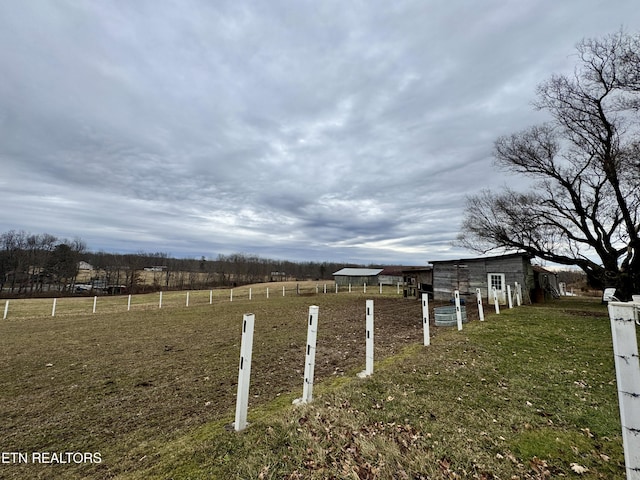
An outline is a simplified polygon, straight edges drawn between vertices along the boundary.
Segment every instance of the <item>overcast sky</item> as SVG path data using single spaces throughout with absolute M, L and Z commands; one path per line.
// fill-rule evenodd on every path
M 554 73 L 571 72 L 576 64 L 575 44 L 585 37 L 600 37 L 621 29 L 636 34 L 640 29 L 638 0 L 328 1 L 155 0 L 151 1 L 0 0 L 0 233 L 15 229 L 85 240 L 90 251 L 162 252 L 179 257 L 209 257 L 237 252 L 288 260 L 420 265 L 428 261 L 475 255 L 452 245 L 464 216 L 465 196 L 486 187 L 525 186 L 524 181 L 495 171 L 491 154 L 495 138 L 544 121 L 545 115 L 532 109 L 536 86 Z

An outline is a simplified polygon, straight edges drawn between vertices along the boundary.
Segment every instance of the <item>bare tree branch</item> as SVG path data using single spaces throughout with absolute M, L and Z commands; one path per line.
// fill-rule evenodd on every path
M 602 286 L 615 285 L 624 299 L 640 289 L 640 117 L 640 36 L 630 36 L 621 31 L 601 39 L 585 39 L 577 47 L 579 61 L 573 77 L 554 75 L 538 87 L 535 106 L 550 113 L 553 121 L 496 140 L 494 151 L 496 164 L 512 172 L 539 179 L 535 192 L 519 193 L 506 189 L 500 194 L 484 191 L 468 198 L 467 213 L 457 242 L 478 251 L 518 249 L 552 262 L 577 265 L 587 273 L 592 284 Z

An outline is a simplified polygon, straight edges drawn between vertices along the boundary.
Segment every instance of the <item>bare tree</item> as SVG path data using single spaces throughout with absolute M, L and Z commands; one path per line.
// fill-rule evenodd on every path
M 458 239 L 460 244 L 482 252 L 499 249 L 524 251 L 546 260 L 566 265 L 576 265 L 586 272 L 591 285 L 600 288 L 611 285 L 618 289 L 618 295 L 625 299 L 640 291 L 640 70 L 640 36 L 631 36 L 621 31 L 601 39 L 586 39 L 577 45 L 578 63 L 573 76 L 555 75 L 538 87 L 536 107 L 549 113 L 552 121 L 499 139 L 495 143 L 494 153 L 497 164 L 509 171 L 531 177 L 537 181 L 534 190 L 522 194 L 509 189 L 497 193 L 485 190 L 467 199 L 467 213 Z

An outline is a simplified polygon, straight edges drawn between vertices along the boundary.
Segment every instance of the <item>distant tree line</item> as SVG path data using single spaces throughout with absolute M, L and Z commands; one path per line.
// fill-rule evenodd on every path
M 33 234 L 22 231 L 12 231 L 0 234 L 0 292 L 7 290 L 12 293 L 23 294 L 31 294 L 54 290 L 65 293 L 75 281 L 78 270 L 78 263 L 87 246 L 79 239 L 70 240 L 66 239 L 61 239 L 49 234 Z
M 11 230 L 0 235 L 0 293 L 15 295 L 38 295 L 52 292 L 69 294 L 83 292 L 115 293 L 125 291 L 132 293 L 174 289 L 188 289 L 226 287 L 251 283 L 287 280 L 323 280 L 332 278 L 332 273 L 346 266 L 358 266 L 329 262 L 297 262 L 267 259 L 254 255 L 238 253 L 227 255 L 219 255 L 214 259 L 207 259 L 204 255 L 198 259 L 174 258 L 163 252 L 126 254 L 88 251 L 85 243 L 79 239 L 62 239 L 50 234 L 37 234 Z M 90 264 L 92 269 L 86 272 L 80 270 L 80 261 Z

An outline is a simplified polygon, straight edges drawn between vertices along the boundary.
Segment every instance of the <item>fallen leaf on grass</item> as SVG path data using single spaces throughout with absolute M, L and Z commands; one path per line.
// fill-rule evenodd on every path
M 590 429 L 588 428 L 584 428 L 580 430 L 589 438 L 593 438 L 594 436 L 590 431 Z
M 572 471 L 573 471 L 578 474 L 583 474 L 589 471 L 588 468 L 587 468 L 576 463 L 572 463 L 570 464 Z

